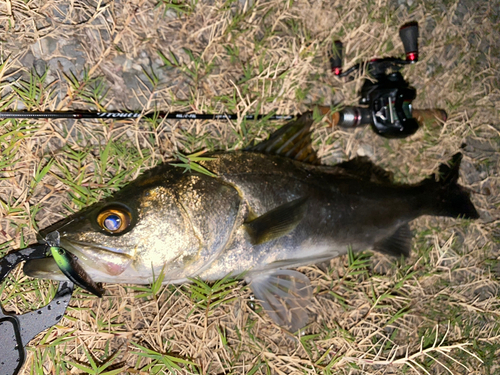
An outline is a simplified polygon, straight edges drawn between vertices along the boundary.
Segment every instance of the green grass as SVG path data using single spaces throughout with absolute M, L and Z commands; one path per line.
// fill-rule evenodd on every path
M 170 163 L 170 165 L 181 168 L 184 168 L 184 173 L 188 172 L 196 172 L 207 175 L 211 177 L 216 177 L 216 175 L 208 170 L 202 166 L 198 164 L 198 162 L 205 161 L 216 160 L 212 157 L 204 157 L 200 156 L 206 151 L 200 151 L 193 154 L 187 155 L 183 155 L 181 152 L 177 153 L 176 158 L 183 163 Z
M 228 276 L 212 284 L 207 283 L 202 280 L 191 278 L 191 284 L 187 286 L 187 290 L 190 295 L 194 305 L 192 312 L 196 308 L 204 311 L 207 319 L 212 311 L 219 305 L 224 304 L 229 304 L 234 301 L 237 297 L 230 295 L 239 282 L 235 279 Z
M 11 87 L 15 94 L 17 94 L 17 99 L 22 103 L 23 103 L 27 110 L 38 110 L 44 108 L 51 102 L 55 95 L 53 85 L 54 84 L 46 82 L 48 73 L 47 69 L 43 74 L 39 75 L 36 71 L 32 70 L 28 76 L 30 80 L 21 80 Z
M 87 348 L 83 347 L 86 359 L 89 362 L 84 363 L 80 363 L 72 361 L 66 361 L 66 364 L 78 369 L 83 373 L 91 375 L 116 375 L 122 373 L 126 369 L 122 366 L 117 367 L 114 363 L 115 358 L 121 353 L 117 351 L 110 356 L 106 352 L 103 358 L 95 358 L 93 354 L 89 352 Z

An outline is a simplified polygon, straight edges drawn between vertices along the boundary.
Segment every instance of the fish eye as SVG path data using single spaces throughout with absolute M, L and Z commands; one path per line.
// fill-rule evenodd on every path
M 100 227 L 107 232 L 113 234 L 119 234 L 125 231 L 131 224 L 132 218 L 130 211 L 124 207 L 115 207 L 106 207 L 98 214 L 97 218 L 97 222 Z
M 111 231 L 115 231 L 119 229 L 121 225 L 121 220 L 119 216 L 117 215 L 111 214 L 104 219 L 104 226 L 107 230 Z

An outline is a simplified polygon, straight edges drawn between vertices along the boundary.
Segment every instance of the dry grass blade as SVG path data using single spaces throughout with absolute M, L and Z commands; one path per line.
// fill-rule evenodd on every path
M 500 106 L 500 13 L 496 2 L 463 0 L 416 2 L 411 0 L 371 1 L 254 0 L 118 1 L 11 0 L 0 3 L 0 104 L 1 109 L 63 110 L 67 109 L 213 112 L 298 114 L 316 105 L 356 104 L 363 76 L 344 82 L 329 73 L 328 52 L 336 38 L 344 42 L 345 66 L 376 57 L 398 55 L 403 51 L 397 28 L 412 19 L 420 24 L 420 62 L 402 70 L 406 78 L 419 90 L 415 108 L 444 108 L 450 115 L 440 127 L 425 126 L 405 141 L 377 138 L 370 129 L 342 130 L 318 126 L 314 140 L 323 163 L 331 164 L 364 154 L 405 182 L 415 182 L 427 176 L 459 149 L 464 153 L 460 182 L 470 190 L 482 219 L 472 222 L 423 217 L 414 222 L 413 256 L 402 264 L 380 255 L 356 254 L 302 269 L 312 281 L 316 295 L 309 311 L 314 318 L 298 338 L 289 336 L 272 324 L 241 283 L 137 288 L 107 284 L 107 295 L 99 300 L 78 289 L 63 321 L 31 342 L 23 374 L 101 373 L 146 374 L 180 373 L 187 374 L 499 374 L 500 336 L 499 309 L 500 133 L 498 113 Z M 200 150 L 235 150 L 267 137 L 279 125 L 264 121 L 173 121 L 157 118 L 143 121 L 84 120 L 0 121 L 0 255 L 34 241 L 38 230 L 114 192 L 148 168 Z M 54 283 L 29 279 L 18 268 L 0 288 L 2 303 L 8 311 L 24 312 L 45 304 L 55 290 Z M 198 165 L 187 157 L 184 162 L 186 169 Z

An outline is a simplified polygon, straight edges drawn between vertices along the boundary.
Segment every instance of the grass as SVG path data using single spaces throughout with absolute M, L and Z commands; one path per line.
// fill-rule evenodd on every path
M 170 374 L 496 374 L 499 370 L 497 358 L 500 353 L 498 233 L 499 139 L 498 120 L 500 52 L 498 13 L 488 2 L 450 1 L 378 4 L 374 2 L 234 1 L 118 1 L 110 5 L 53 1 L 1 5 L 3 31 L 0 67 L 0 109 L 59 110 L 74 109 L 113 110 L 224 112 L 242 114 L 303 112 L 315 105 L 355 105 L 364 76 L 345 81 L 333 77 L 328 70 L 328 52 L 334 39 L 343 39 L 345 67 L 366 59 L 403 53 L 397 27 L 413 19 L 420 22 L 420 62 L 402 71 L 418 91 L 415 108 L 443 107 L 449 114 L 443 127 L 426 127 L 407 140 L 386 140 L 375 136 L 369 128 L 352 131 L 318 125 L 314 141 L 324 164 L 333 164 L 363 153 L 394 174 L 399 182 L 416 182 L 434 172 L 437 166 L 462 147 L 464 155 L 460 182 L 470 190 L 483 219 L 473 222 L 423 217 L 411 224 L 415 234 L 411 259 L 401 261 L 368 252 L 341 257 L 320 265 L 300 268 L 312 281 L 315 297 L 310 309 L 314 318 L 300 335 L 291 337 L 269 322 L 244 285 L 230 278 L 211 284 L 195 278 L 184 286 L 161 286 L 161 274 L 150 287 L 106 285 L 107 295 L 99 300 L 78 288 L 63 320 L 30 342 L 24 374 Z M 264 138 L 281 124 L 265 121 L 171 121 L 157 118 L 139 121 L 85 120 L 0 120 L 0 255 L 36 241 L 36 231 L 109 195 L 146 170 L 164 161 L 188 170 L 198 170 L 204 157 L 200 150 L 237 150 Z M 2 303 L 6 310 L 21 313 L 45 304 L 55 292 L 55 283 L 29 279 L 17 268 L 0 288 Z M 67 71 L 62 68 L 63 47 L 73 44 L 85 55 L 84 62 Z
M 204 151 L 200 151 L 190 155 L 184 155 L 180 152 L 175 155 L 177 160 L 181 161 L 183 163 L 170 163 L 170 165 L 182 168 L 184 168 L 184 173 L 189 171 L 190 172 L 195 172 L 207 175 L 212 177 L 216 177 L 216 175 L 208 170 L 202 166 L 198 164 L 198 162 L 205 161 L 214 160 L 214 158 L 208 157 L 199 156 L 206 152 Z

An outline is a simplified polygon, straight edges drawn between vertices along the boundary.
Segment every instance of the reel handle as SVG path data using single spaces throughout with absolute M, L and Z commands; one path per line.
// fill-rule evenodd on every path
M 342 73 L 343 48 L 343 46 L 342 41 L 336 40 L 333 45 L 331 50 L 329 54 L 329 58 L 331 70 L 336 76 L 340 76 Z
M 418 22 L 411 22 L 402 26 L 399 31 L 399 34 L 404 46 L 406 57 L 406 62 L 414 63 L 418 61 L 418 35 L 419 37 Z
M 445 110 L 441 109 L 413 109 L 412 114 L 415 119 L 421 124 L 429 122 L 432 126 L 440 123 L 438 122 L 445 122 L 447 119 L 447 114 Z

